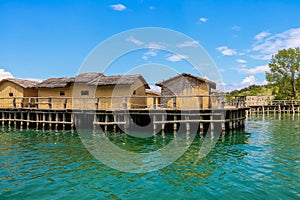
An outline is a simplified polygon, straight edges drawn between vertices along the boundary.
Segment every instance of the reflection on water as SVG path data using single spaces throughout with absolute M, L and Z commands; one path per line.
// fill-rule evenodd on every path
M 219 138 L 214 148 L 202 159 L 199 152 L 204 141 L 204 137 L 196 136 L 192 142 L 183 133 L 183 137 L 175 137 L 171 134 L 153 136 L 148 138 L 138 138 L 119 133 L 106 134 L 110 141 L 122 149 L 138 153 L 146 153 L 153 152 L 175 141 L 180 145 L 191 145 L 182 156 L 169 166 L 162 169 L 148 173 L 142 173 L 138 174 L 121 172 L 110 168 L 98 161 L 87 151 L 76 133 L 66 132 L 13 131 L 3 130 L 0 134 L 0 199 L 89 199 L 93 198 L 100 199 L 214 199 L 218 198 L 233 199 L 259 199 L 263 198 L 294 199 L 300 198 L 299 186 L 300 138 L 300 124 L 297 116 L 268 116 L 253 116 L 247 122 L 245 132 L 234 132 Z

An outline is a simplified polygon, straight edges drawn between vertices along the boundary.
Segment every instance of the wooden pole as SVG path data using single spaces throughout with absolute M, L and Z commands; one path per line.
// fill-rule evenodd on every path
M 17 114 L 18 113 L 14 112 L 14 126 L 15 130 L 17 126 Z
M 185 117 L 186 122 L 187 120 L 186 125 L 186 131 L 189 132 L 190 130 L 190 123 L 187 121 L 189 121 L 189 117 L 188 113 Z

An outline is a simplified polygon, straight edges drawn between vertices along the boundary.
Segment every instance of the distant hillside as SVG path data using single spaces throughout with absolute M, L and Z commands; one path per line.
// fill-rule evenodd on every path
M 277 95 L 278 91 L 278 86 L 276 86 L 273 84 L 269 84 L 265 85 L 252 85 L 248 87 L 239 90 L 235 90 L 227 93 L 227 97 L 230 98 L 236 96 L 258 96 L 273 95 Z

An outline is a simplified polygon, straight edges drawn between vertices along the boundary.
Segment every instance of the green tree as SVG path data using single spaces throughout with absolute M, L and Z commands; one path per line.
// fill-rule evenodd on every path
M 279 50 L 277 54 L 272 56 L 271 62 L 269 64 L 270 72 L 266 72 L 266 77 L 267 81 L 272 82 L 279 86 L 279 91 L 278 91 L 281 97 L 281 98 L 290 99 L 290 98 L 297 99 L 297 89 L 296 89 L 298 84 L 297 81 L 299 81 L 300 67 L 300 48 L 296 47 L 298 48 L 291 48 L 287 49 Z

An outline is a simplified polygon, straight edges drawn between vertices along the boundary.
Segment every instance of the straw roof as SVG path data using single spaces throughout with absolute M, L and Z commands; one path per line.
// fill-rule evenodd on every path
M 67 87 L 72 83 L 74 82 L 74 78 L 50 78 L 42 82 L 37 85 L 38 88 L 62 88 Z
M 86 83 L 91 81 L 99 77 L 104 76 L 102 73 L 90 72 L 89 73 L 85 73 L 77 75 L 75 78 L 75 82 L 77 82 Z
M 35 88 L 36 86 L 39 82 L 35 81 L 26 80 L 13 78 L 6 78 L 8 79 L 4 79 L 0 81 L 0 85 L 1 84 L 6 81 L 11 82 L 17 85 L 18 85 L 23 88 Z
M 100 76 L 97 78 L 93 80 L 88 83 L 89 85 L 100 86 L 104 86 L 121 85 L 132 85 L 136 80 L 140 79 L 146 88 L 150 88 L 146 81 L 145 80 L 142 75 L 136 74 L 138 75 L 127 75 L 109 76 Z
M 83 83 L 87 83 L 88 85 L 95 86 L 101 86 L 122 85 L 132 85 L 136 80 L 140 79 L 145 86 L 146 88 L 150 88 L 146 81 L 145 80 L 141 75 L 125 75 L 109 76 L 105 76 L 101 73 L 89 72 L 91 73 L 88 73 L 80 74 L 73 78 L 50 78 L 42 82 L 37 85 L 38 88 L 62 88 L 67 87 L 72 83 L 78 82 Z
M 173 77 L 161 82 L 156 83 L 156 85 L 161 87 L 165 84 L 171 81 L 173 81 L 182 76 L 184 77 L 188 77 L 204 82 L 210 85 L 210 87 L 215 89 L 216 87 L 216 83 L 212 81 L 208 80 L 207 79 L 192 75 L 192 74 L 183 73 L 178 75 L 174 77 Z

